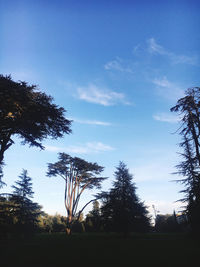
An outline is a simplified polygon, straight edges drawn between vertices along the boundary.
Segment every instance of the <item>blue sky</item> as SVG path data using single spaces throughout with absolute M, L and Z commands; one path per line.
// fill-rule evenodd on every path
M 19 140 L 6 152 L 4 173 L 7 184 L 1 191 L 11 191 L 10 187 L 24 168 L 33 179 L 35 198 L 43 207 L 45 211 L 51 214 L 58 213 L 65 214 L 63 200 L 64 186 L 60 178 L 46 178 L 47 163 L 57 161 L 57 152 L 65 152 L 99 164 L 105 167 L 104 175 L 110 178 L 103 183 L 103 189 L 108 190 L 112 183 L 114 171 L 120 160 L 126 163 L 134 177 L 140 198 L 151 208 L 153 203 L 161 213 L 172 213 L 174 209 L 178 210 L 181 204 L 173 202 L 182 197 L 178 192 L 182 186 L 170 181 L 179 178 L 171 173 L 175 171 L 174 166 L 181 160 L 177 154 L 180 137 L 174 133 L 178 127 L 178 117 L 170 113 L 170 109 L 180 97 L 184 96 L 184 90 L 193 86 L 199 86 L 200 44 L 199 28 L 200 24 L 199 10 L 200 6 L 198 1 L 133 1 L 20 1 L 0 1 L 0 74 L 11 74 L 14 80 L 23 80 L 37 85 L 41 90 L 54 97 L 56 103 L 67 110 L 66 117 L 74 120 L 72 127 L 73 133 L 58 140 L 45 140 L 46 151 L 42 151 L 26 146 L 21 146 Z M 83 197 L 80 206 L 90 199 L 94 192 L 87 191 Z

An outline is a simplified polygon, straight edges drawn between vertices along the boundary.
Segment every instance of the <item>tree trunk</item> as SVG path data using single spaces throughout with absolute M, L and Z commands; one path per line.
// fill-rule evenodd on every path
M 71 228 L 69 227 L 66 228 L 66 233 L 67 235 L 71 235 Z
M 71 232 L 72 226 L 72 215 L 70 214 L 67 219 L 67 223 L 66 232 L 67 235 L 71 235 L 72 231 Z
M 4 152 L 1 148 L 0 151 L 0 165 L 4 163 L 3 162 L 4 156 L 3 157 L 4 153 Z

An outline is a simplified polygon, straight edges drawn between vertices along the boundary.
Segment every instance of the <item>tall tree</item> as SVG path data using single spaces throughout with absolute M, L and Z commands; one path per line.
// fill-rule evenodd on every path
M 71 121 L 65 118 L 65 109 L 54 104 L 53 102 L 53 98 L 38 90 L 37 85 L 29 85 L 25 82 L 20 81 L 16 82 L 12 80 L 11 76 L 6 76 L 0 75 L 0 164 L 3 162 L 4 154 L 7 149 L 14 143 L 13 136 L 16 136 L 22 139 L 22 144 L 28 144 L 31 146 L 36 146 L 43 150 L 42 140 L 48 137 L 52 137 L 54 139 L 61 137 L 65 134 L 69 134 L 71 131 L 70 127 Z
M 96 163 L 91 163 L 77 157 L 72 157 L 65 153 L 59 153 L 59 161 L 55 163 L 48 163 L 48 169 L 47 176 L 51 177 L 54 176 L 60 176 L 64 180 L 65 184 L 64 202 L 67 213 L 67 224 L 66 233 L 70 235 L 73 221 L 77 219 L 78 221 L 79 217 L 77 215 L 77 210 L 80 198 L 83 192 L 87 189 L 97 188 L 101 188 L 101 182 L 107 178 L 99 176 L 104 168 L 100 166 Z M 94 200 L 90 200 L 84 207 L 85 208 L 89 203 Z M 79 214 L 84 210 L 82 209 Z
M 23 170 L 21 176 L 20 174 L 19 179 L 20 180 L 16 181 L 16 186 L 12 186 L 14 189 L 12 196 L 10 197 L 10 201 L 14 203 L 13 209 L 14 211 L 14 216 L 16 217 L 18 229 L 20 231 L 27 233 L 33 230 L 37 223 L 39 215 L 42 214 L 41 210 L 41 206 L 31 200 L 33 197 L 34 192 L 32 190 L 32 184 L 31 180 L 32 180 L 28 175 L 28 174 L 27 170 Z
M 185 211 L 187 212 L 187 215 L 193 232 L 200 233 L 200 173 L 200 87 L 193 87 L 195 88 L 190 88 L 185 91 L 185 97 L 178 100 L 176 105 L 170 109 L 172 112 L 176 112 L 180 115 L 181 125 L 179 129 L 179 133 L 182 137 L 182 141 L 179 146 L 183 149 L 183 153 L 181 155 L 183 159 L 181 163 L 177 166 L 178 172 L 183 178 L 176 180 L 184 185 L 184 190 L 180 191 L 186 195 L 181 200 L 186 203 Z
M 108 193 L 104 192 L 101 195 L 103 202 L 101 210 L 104 223 L 105 227 L 108 231 L 112 231 L 121 232 L 126 234 L 132 231 L 147 231 L 150 226 L 150 223 L 147 210 L 143 203 L 139 199 L 136 193 L 136 189 L 135 185 L 132 181 L 133 177 L 124 163 L 120 162 L 114 174 L 115 176 L 115 180 L 111 189 Z

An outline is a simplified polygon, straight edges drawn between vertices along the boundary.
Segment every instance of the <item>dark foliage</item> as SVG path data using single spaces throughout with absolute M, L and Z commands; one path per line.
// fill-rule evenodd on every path
M 60 176 L 65 182 L 65 196 L 64 194 L 65 202 L 65 206 L 67 213 L 68 223 L 67 232 L 70 233 L 72 224 L 74 223 L 75 219 L 79 220 L 79 216 L 83 210 L 80 211 L 77 217 L 77 210 L 80 198 L 85 189 L 101 188 L 101 182 L 107 178 L 99 176 L 104 168 L 95 163 L 88 162 L 80 158 L 76 157 L 72 157 L 65 153 L 59 153 L 59 161 L 53 164 L 52 163 L 48 164 L 48 169 L 47 176 L 51 177 L 54 176 Z M 92 199 L 89 203 L 93 201 Z M 86 204 L 84 207 L 88 206 Z
M 0 222 L 1 234 L 11 233 L 15 233 L 29 235 L 33 233 L 37 228 L 38 221 L 38 217 L 42 214 L 41 207 L 40 205 L 34 202 L 29 198 L 33 196 L 31 178 L 27 176 L 27 171 L 23 170 L 22 174 L 19 176 L 19 180 L 16 182 L 17 186 L 13 186 L 14 190 L 13 194 L 1 194 L 0 201 Z
M 33 193 L 32 188 L 31 176 L 30 178 L 28 175 L 28 174 L 27 170 L 23 170 L 21 175 L 19 176 L 19 180 L 14 183 L 16 183 L 16 187 L 15 185 L 11 186 L 14 188 L 13 194 L 20 197 L 25 198 L 33 198 L 34 191 Z
M 85 221 L 85 228 L 86 232 L 99 232 L 103 230 L 101 214 L 100 205 L 98 201 L 97 200 L 93 202 L 93 208 L 87 215 Z
M 45 213 L 44 213 L 40 215 L 38 219 L 38 227 L 41 232 L 46 232 L 50 233 L 55 232 L 65 232 L 66 226 L 67 218 L 63 216 L 57 214 L 53 216 Z
M 48 137 L 55 139 L 61 137 L 65 134 L 69 134 L 71 131 L 70 127 L 71 121 L 66 119 L 64 113 L 65 113 L 65 109 L 54 104 L 53 102 L 53 98 L 39 91 L 36 85 L 29 85 L 25 82 L 20 81 L 16 82 L 12 80 L 11 76 L 6 76 L 0 75 L 0 163 L 3 161 L 4 153 L 14 142 L 12 138 L 15 135 L 22 139 L 22 144 L 28 144 L 31 146 L 36 146 L 43 150 L 42 140 Z
M 177 180 L 177 182 L 181 182 L 184 186 L 184 190 L 180 193 L 184 193 L 184 197 L 180 200 L 186 203 L 185 210 L 186 213 L 193 232 L 200 234 L 200 169 L 200 90 L 199 86 L 194 88 L 190 88 L 185 92 L 186 96 L 178 100 L 177 104 L 170 110 L 173 112 L 177 112 L 181 117 L 181 127 L 179 128 L 179 132 L 182 137 L 182 141 L 179 146 L 184 150 L 181 154 L 183 161 L 177 166 L 178 172 L 176 172 L 184 178 Z
M 133 232 L 140 232 L 149 231 L 150 223 L 147 210 L 143 203 L 141 202 L 136 194 L 136 189 L 135 185 L 132 181 L 132 176 L 129 172 L 126 165 L 121 161 L 115 173 L 115 180 L 111 189 L 108 193 L 103 193 L 98 197 L 102 197 L 103 203 L 101 210 L 102 214 L 102 218 L 105 230 L 110 231 L 126 233 Z
M 181 230 L 181 225 L 179 225 L 177 221 L 176 216 L 175 214 L 171 215 L 172 214 L 160 215 L 160 214 L 156 216 L 155 226 L 155 230 L 158 232 L 164 233 L 165 232 L 169 233 L 174 232 L 180 232 Z

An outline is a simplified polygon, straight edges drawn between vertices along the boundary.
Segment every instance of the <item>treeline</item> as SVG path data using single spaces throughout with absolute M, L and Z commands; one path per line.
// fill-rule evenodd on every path
M 64 182 L 64 186 L 65 192 L 64 196 L 66 212 L 66 218 L 61 220 L 66 224 L 66 233 L 69 234 L 81 225 L 86 229 L 100 229 L 104 231 L 109 231 L 120 232 L 126 235 L 131 232 L 145 232 L 151 230 L 150 218 L 146 207 L 136 194 L 136 187 L 132 180 L 132 176 L 123 162 L 120 163 L 115 172 L 115 180 L 111 189 L 106 192 L 101 192 L 92 199 L 80 210 L 77 209 L 83 192 L 92 188 L 101 189 L 101 184 L 106 178 L 101 176 L 104 168 L 96 163 L 88 162 L 83 159 L 77 157 L 73 157 L 65 153 L 59 153 L 57 162 L 48 164 L 47 177 L 60 177 Z M 0 188 L 6 185 L 3 179 L 4 153 L 14 144 L 13 137 L 16 136 L 21 139 L 23 145 L 28 144 L 43 149 L 42 141 L 49 137 L 56 139 L 62 137 L 66 134 L 71 133 L 71 125 L 72 121 L 66 119 L 64 108 L 60 107 L 53 103 L 53 98 L 40 91 L 36 85 L 29 85 L 25 82 L 20 81 L 16 82 L 12 80 L 11 76 L 6 76 L 0 75 Z M 187 220 L 188 228 L 195 235 L 200 235 L 200 121 L 200 87 L 194 87 L 185 91 L 185 96 L 177 101 L 177 103 L 170 111 L 177 112 L 180 117 L 181 124 L 178 130 L 182 138 L 180 145 L 182 152 L 181 154 L 182 160 L 177 166 L 177 175 L 181 175 L 181 178 L 176 181 L 182 183 L 184 188 L 181 192 L 185 196 L 180 200 L 186 204 L 183 211 Z M 27 234 L 34 232 L 37 228 L 46 229 L 44 226 L 49 225 L 50 217 L 42 212 L 40 205 L 32 201 L 33 194 L 32 189 L 31 179 L 24 170 L 19 179 L 13 187 L 14 190 L 12 194 L 1 194 L 0 199 L 0 233 L 6 233 L 17 232 Z M 80 221 L 82 212 L 88 204 L 96 200 L 101 201 L 100 209 L 98 217 L 90 214 L 86 218 L 84 224 Z M 179 225 L 175 217 L 166 219 L 156 216 L 156 226 L 157 232 L 164 228 L 158 225 Z
M 126 236 L 133 232 L 137 232 L 141 233 L 148 232 L 179 232 L 187 230 L 188 222 L 182 217 L 182 221 L 175 213 L 172 215 L 156 215 L 155 226 L 152 226 L 150 217 L 146 206 L 141 202 L 136 193 L 136 187 L 132 180 L 133 178 L 125 164 L 121 161 L 114 174 L 115 178 L 113 185 L 109 191 L 97 194 L 96 198 L 93 202 L 93 208 L 84 218 L 83 213 L 78 213 L 71 219 L 71 233 L 90 233 L 113 232 L 120 233 Z M 12 187 L 15 190 L 10 194 L 0 194 L 0 237 L 5 238 L 13 236 L 29 237 L 35 233 L 46 233 L 65 232 L 68 227 L 68 217 L 62 216 L 57 214 L 53 216 L 49 215 L 42 211 L 42 207 L 38 204 L 32 201 L 34 192 L 32 190 L 32 179 L 28 175 L 27 170 L 23 170 L 19 178 Z
M 73 216 L 70 222 L 70 232 L 119 232 L 125 235 L 131 232 L 146 232 L 151 229 L 150 218 L 146 207 L 143 202 L 140 201 L 136 193 L 136 189 L 135 185 L 132 181 L 132 176 L 123 162 L 120 162 L 115 172 L 115 180 L 113 183 L 113 187 L 108 191 L 97 194 L 93 202 L 93 209 L 83 219 L 83 214 L 79 212 Z M 58 232 L 67 231 L 69 227 L 69 221 L 67 217 L 57 215 L 53 216 L 46 214 L 41 210 L 41 206 L 31 200 L 33 196 L 32 185 L 31 179 L 28 175 L 27 171 L 24 169 L 15 185 L 12 186 L 14 190 L 12 194 L 1 194 L 0 201 L 0 224 L 1 234 L 6 233 L 20 233 L 25 235 L 39 231 L 50 232 Z
M 14 208 L 15 206 L 12 199 L 5 201 L 6 196 L 0 198 L 0 207 L 2 212 L 3 206 L 7 208 L 7 213 L 4 209 L 4 217 L 1 216 L 0 225 L 0 238 L 7 238 L 11 235 L 24 237 L 28 236 L 29 237 L 35 233 L 65 233 L 67 225 L 67 217 L 58 214 L 52 215 L 43 212 L 40 207 L 37 211 L 36 215 L 32 221 L 28 220 L 29 219 L 24 217 L 25 221 L 21 221 L 16 212 L 10 213 L 9 209 Z M 77 221 L 76 219 L 72 225 L 72 233 L 96 233 L 115 232 L 115 230 L 110 227 L 107 220 L 103 214 L 99 201 L 93 201 L 93 207 L 91 211 L 84 217 L 83 212 Z M 189 226 L 187 218 L 183 215 L 177 215 L 175 214 L 157 215 L 155 225 L 149 225 L 148 228 L 140 229 L 146 232 L 169 233 L 174 233 L 189 232 Z M 135 228 L 133 232 L 138 232 Z M 117 231 L 121 233 L 123 231 Z

